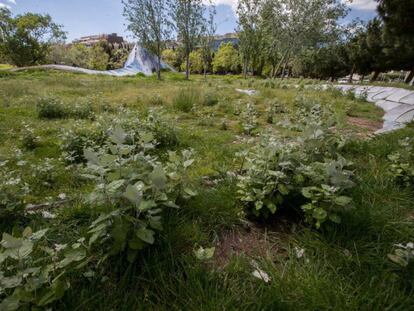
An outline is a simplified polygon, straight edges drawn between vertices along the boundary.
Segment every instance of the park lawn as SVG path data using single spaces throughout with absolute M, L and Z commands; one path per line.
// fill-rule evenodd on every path
M 382 111 L 373 105 L 362 100 L 344 96 L 333 90 L 316 90 L 317 82 L 305 80 L 272 81 L 257 79 L 244 80 L 236 76 L 193 76 L 186 82 L 181 74 L 165 73 L 162 82 L 150 77 L 131 77 L 119 78 L 45 71 L 30 71 L 0 76 L 0 161 L 18 158 L 13 168 L 27 175 L 32 190 L 26 203 L 39 204 L 53 200 L 63 193 L 73 201 L 53 211 L 58 216 L 52 220 L 32 215 L 11 223 L 2 223 L 2 231 L 9 232 L 15 227 L 50 228 L 48 239 L 56 243 L 67 243 L 88 230 L 87 226 L 100 213 L 82 200 L 91 190 L 92 184 L 79 181 L 78 168 L 68 167 L 63 158 L 61 150 L 65 131 L 92 127 L 95 123 L 108 124 L 114 119 L 133 115 L 142 120 L 155 110 L 176 129 L 179 144 L 171 149 L 194 149 L 196 159 L 188 177 L 199 195 L 182 204 L 180 209 L 168 210 L 164 217 L 164 229 L 153 246 L 143 250 L 132 265 L 119 258 L 112 259 L 104 267 L 104 278 L 90 280 L 78 275 L 71 276 L 71 287 L 54 308 L 61 310 L 361 310 L 409 310 L 414 304 L 412 271 L 399 268 L 387 258 L 396 243 L 406 243 L 414 240 L 414 190 L 396 185 L 388 175 L 387 155 L 398 149 L 398 140 L 414 134 L 413 125 L 393 133 L 370 138 L 374 128 L 363 126 L 367 122 L 381 123 Z M 296 101 L 302 97 L 332 108 L 335 130 L 350 136 L 342 155 L 353 162 L 358 184 L 352 191 L 354 206 L 343 218 L 341 224 L 316 230 L 291 215 L 278 214 L 269 221 L 258 222 L 245 216 L 234 179 L 226 178 L 229 172 L 237 172 L 241 166 L 237 153 L 256 144 L 260 132 L 276 133 L 283 138 L 292 138 L 299 134 L 295 130 L 281 125 L 286 118 L 293 120 L 297 109 Z M 91 105 L 94 118 L 39 119 L 36 107 L 38 98 L 57 97 L 68 105 Z M 253 104 L 257 119 L 257 126 L 249 136 L 244 131 L 246 105 Z M 207 262 L 196 260 L 193 250 L 199 247 L 216 247 L 215 257 Z M 253 277 L 252 259 L 271 277 L 269 283 Z M 28 127 L 33 131 L 39 142 L 33 149 L 26 148 L 24 137 Z M 284 112 L 275 113 L 270 124 L 268 108 L 275 103 L 283 107 Z M 53 167 L 44 174 L 32 176 L 48 160 Z M 192 95 L 192 108 L 178 99 L 183 93 Z M 258 93 L 252 96 L 241 93 L 235 89 L 256 89 Z

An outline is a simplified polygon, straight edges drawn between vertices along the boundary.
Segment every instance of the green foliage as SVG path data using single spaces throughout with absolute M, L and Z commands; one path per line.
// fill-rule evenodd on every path
M 22 180 L 21 173 L 20 175 L 19 170 L 14 170 L 7 166 L 8 160 L 0 162 L 0 220 L 4 220 L 10 218 L 22 215 L 25 205 L 25 200 L 26 196 L 30 193 L 30 189 L 28 184 Z
M 389 171 L 393 179 L 399 184 L 408 187 L 414 184 L 414 152 L 413 145 L 414 147 L 414 142 L 413 138 L 407 137 L 404 139 L 399 141 L 400 150 L 394 152 L 388 156 L 390 163 Z
M 197 51 L 194 51 L 189 54 L 190 66 L 190 72 L 193 73 L 199 73 L 197 74 L 203 73 L 204 69 L 204 66 L 202 54 L 200 50 L 195 50 Z M 181 70 L 184 71 L 185 71 L 186 67 L 186 62 L 183 62 L 181 65 Z
M 192 153 L 184 152 L 182 161 L 179 157 L 174 157 L 170 154 L 170 162 L 165 166 L 155 157 L 148 153 L 155 147 L 152 134 L 148 132 L 140 132 L 138 137 L 135 133 L 128 133 L 120 128 L 114 128 L 111 133 L 107 144 L 96 152 L 90 149 L 84 149 L 85 157 L 88 161 L 87 173 L 83 176 L 96 181 L 96 189 L 89 195 L 88 202 L 98 205 L 111 207 L 112 211 L 103 214 L 91 224 L 89 232 L 89 245 L 98 247 L 105 257 L 125 252 L 128 260 L 132 262 L 135 258 L 139 250 L 150 244 L 154 244 L 156 232 L 162 230 L 161 213 L 165 207 L 177 207 L 175 201 L 178 196 L 187 197 L 193 195 L 189 190 L 181 193 L 182 181 L 182 173 L 195 161 L 190 158 Z
M 180 89 L 173 99 L 173 104 L 174 108 L 178 110 L 183 112 L 187 112 L 187 113 L 191 111 L 194 105 L 198 104 L 199 100 L 199 96 L 200 96 L 196 90 L 192 88 L 187 88 L 185 89 Z
M 222 44 L 219 49 L 216 53 L 214 58 L 212 62 L 213 72 L 216 73 L 226 73 L 230 72 L 234 73 L 238 73 L 240 65 L 239 57 L 236 50 L 230 42 L 226 44 Z
M 203 105 L 208 106 L 214 106 L 218 104 L 219 100 L 216 94 L 212 92 L 208 92 L 204 94 L 203 99 Z
M 62 298 L 65 292 L 70 286 L 67 275 L 71 271 L 79 270 L 87 263 L 86 252 L 86 248 L 83 243 L 84 239 L 79 240 L 78 242 L 70 246 L 66 245 L 56 245 L 53 247 L 48 246 L 43 240 L 48 230 L 46 229 L 35 232 L 28 226 L 19 236 L 14 236 L 4 233 L 0 245 L 0 296 L 2 301 L 0 304 L 0 309 L 10 311 L 27 308 L 28 309 L 45 308 L 55 301 Z
M 1 8 L 0 15 L 0 32 L 3 40 L 0 41 L 0 50 L 14 65 L 23 66 L 41 64 L 45 61 L 52 42 L 65 38 L 65 33 L 61 30 L 61 26 L 54 23 L 50 15 L 44 15 L 31 13 L 27 13 L 23 15 L 19 15 L 13 18 L 8 10 Z
M 355 185 L 351 180 L 353 173 L 347 169 L 351 164 L 338 154 L 337 144 L 332 143 L 333 135 L 323 132 L 321 128 L 306 130 L 303 137 L 299 137 L 298 141 L 289 143 L 280 141 L 277 137 L 264 137 L 259 145 L 253 148 L 249 152 L 240 154 L 243 159 L 245 171 L 239 176 L 238 191 L 240 200 L 245 203 L 249 211 L 256 216 L 268 217 L 276 212 L 280 207 L 287 206 L 291 208 L 301 208 L 305 215 L 305 220 L 319 228 L 323 222 L 329 220 L 336 223 L 340 222 L 340 214 L 350 206 L 352 200 L 344 194 L 347 190 Z
M 21 141 L 22 147 L 26 149 L 27 150 L 32 150 L 39 146 L 39 137 L 35 135 L 34 129 L 28 125 L 26 124 L 24 124 L 24 128 L 22 132 Z
M 41 97 L 43 98 L 39 98 L 36 105 L 38 117 L 40 118 L 49 119 L 59 119 L 68 117 L 68 112 L 66 107 L 62 102 L 62 101 L 57 98 L 51 97 Z
M 89 63 L 87 68 L 90 68 L 96 70 L 106 70 L 108 66 L 109 59 L 109 55 L 105 52 L 104 48 L 99 45 L 94 45 L 90 50 L 90 52 Z
M 252 135 L 254 130 L 257 128 L 258 124 L 258 118 L 257 120 L 258 113 L 254 106 L 254 104 L 250 103 L 246 104 L 246 108 L 242 113 L 243 122 L 242 125 L 244 133 L 244 134 L 248 135 Z
M 170 49 L 164 49 L 162 53 L 162 59 L 168 64 L 176 68 L 180 68 L 181 62 L 182 64 L 179 53 L 177 51 Z
M 46 119 L 61 119 L 65 118 L 86 119 L 93 119 L 94 113 L 92 106 L 87 102 L 83 102 L 70 105 L 65 104 L 59 98 L 53 97 L 43 97 L 38 99 L 36 107 L 37 107 L 37 113 L 39 118 Z

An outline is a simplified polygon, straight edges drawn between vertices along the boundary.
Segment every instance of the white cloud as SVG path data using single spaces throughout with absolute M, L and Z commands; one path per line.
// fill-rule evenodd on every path
M 374 0 L 350 0 L 352 1 L 346 0 L 348 1 L 345 1 L 349 7 L 353 9 L 371 11 L 376 10 L 378 3 Z
M 5 0 L 8 2 L 14 4 L 16 4 L 16 0 Z
M 10 9 L 10 6 L 6 4 L 0 2 L 0 8 L 5 8 Z

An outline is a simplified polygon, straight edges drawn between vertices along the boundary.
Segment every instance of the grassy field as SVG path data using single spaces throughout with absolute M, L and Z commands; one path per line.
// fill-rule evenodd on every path
M 0 163 L 10 172 L 17 172 L 31 190 L 24 196 L 25 204 L 35 205 L 62 200 L 63 204 L 49 211 L 53 215 L 27 214 L 0 220 L 3 232 L 19 232 L 29 225 L 33 231 L 48 227 L 47 243 L 51 245 L 73 243 L 90 230 L 89 226 L 104 209 L 84 200 L 93 190 L 95 184 L 82 178 L 84 163 L 74 164 L 67 160 L 68 137 L 74 133 L 89 133 L 127 119 L 133 122 L 151 122 L 154 113 L 161 121 L 153 133 L 163 143 L 153 152 L 164 162 L 168 150 L 194 150 L 194 160 L 184 180 L 197 194 L 180 202 L 180 208 L 165 209 L 163 213 L 163 230 L 157 234 L 155 243 L 143 249 L 130 264 L 123 253 L 109 258 L 95 269 L 95 277 L 85 277 L 83 272 L 69 272 L 70 286 L 62 297 L 49 305 L 58 310 L 360 310 L 410 310 L 414 304 L 413 270 L 411 266 L 400 267 L 386 257 L 395 250 L 395 243 L 407 243 L 414 240 L 414 193 L 412 184 L 408 187 L 398 184 L 389 173 L 388 155 L 401 149 L 397 141 L 414 135 L 413 125 L 390 134 L 372 137 L 372 133 L 381 126 L 382 111 L 364 100 L 342 95 L 332 90 L 320 91 L 312 81 L 289 80 L 284 82 L 255 79 L 247 80 L 232 76 L 194 76 L 186 82 L 181 74 L 165 74 L 163 81 L 142 77 L 119 78 L 39 71 L 0 75 Z M 263 132 L 285 142 L 301 135 L 295 124 L 302 102 L 329 108 L 330 130 L 347 137 L 340 154 L 353 163 L 356 185 L 349 193 L 353 200 L 353 208 L 343 214 L 341 223 L 314 228 L 305 222 L 301 214 L 280 211 L 266 220 L 251 217 L 239 197 L 236 175 L 243 172 L 244 164 L 238 154 L 258 144 Z M 39 110 L 41 100 L 48 102 L 59 101 L 69 112 L 57 118 Z M 215 247 L 214 256 L 203 261 L 193 252 L 201 247 L 205 249 Z M 252 275 L 254 270 L 265 271 L 268 282 Z M 235 89 L 255 89 L 257 94 L 250 96 Z M 97 249 L 93 262 L 101 252 Z

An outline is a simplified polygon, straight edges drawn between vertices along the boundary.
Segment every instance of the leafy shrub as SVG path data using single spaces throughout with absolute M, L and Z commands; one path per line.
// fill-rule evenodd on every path
M 313 133 L 310 137 L 301 138 L 296 142 L 281 142 L 275 137 L 264 137 L 260 144 L 246 153 L 242 153 L 245 171 L 239 176 L 238 191 L 240 200 L 246 204 L 247 210 L 257 217 L 262 216 L 266 218 L 275 213 L 279 207 L 285 206 L 288 201 L 290 206 L 301 207 L 307 222 L 313 224 L 318 228 L 327 220 L 338 223 L 340 222 L 340 213 L 351 205 L 351 199 L 343 194 L 354 185 L 351 179 L 353 175 L 347 168 L 350 164 L 342 157 L 337 154 L 337 147 L 333 152 L 329 147 L 330 143 L 315 144 L 319 140 L 327 140 L 328 135 L 319 134 L 316 138 Z
M 39 118 L 50 119 L 56 119 L 67 118 L 69 114 L 67 109 L 66 107 L 62 102 L 62 101 L 57 98 L 51 97 L 42 97 L 44 98 L 39 98 L 37 102 L 37 110 L 38 116 Z
M 164 207 L 178 207 L 175 203 L 177 197 L 181 194 L 192 195 L 191 191 L 183 190 L 182 174 L 194 161 L 190 158 L 192 154 L 187 152 L 183 158 L 177 157 L 174 153 L 170 153 L 170 164 L 163 166 L 156 157 L 150 155 L 149 151 L 156 147 L 153 142 L 153 136 L 148 133 L 141 133 L 140 137 L 132 137 L 121 128 L 114 128 L 111 133 L 107 144 L 96 152 L 90 149 L 84 149 L 85 157 L 88 161 L 87 172 L 84 176 L 96 182 L 95 190 L 90 194 L 88 201 L 93 204 L 108 206 L 112 206 L 112 211 L 103 214 L 91 224 L 89 234 L 89 246 L 99 245 L 99 249 L 107 255 L 125 253 L 131 263 L 141 248 L 154 243 L 156 232 L 162 230 L 161 213 Z
M 208 106 L 213 106 L 217 105 L 219 101 L 216 94 L 211 92 L 207 92 L 209 93 L 204 94 L 203 103 L 203 105 Z
M 79 163 L 86 162 L 86 159 L 84 157 L 84 148 L 93 148 L 102 146 L 105 142 L 107 138 L 107 133 L 98 125 L 88 128 L 82 128 L 71 130 L 65 131 L 61 136 L 62 141 L 61 148 L 64 158 L 67 163 Z
M 258 122 L 257 117 L 258 113 L 252 103 L 248 103 L 245 110 L 244 110 L 242 114 L 243 122 L 242 126 L 243 128 L 244 134 L 248 135 L 252 135 L 254 130 L 258 127 Z
M 414 139 L 408 137 L 399 141 L 400 150 L 388 155 L 388 158 L 391 163 L 390 164 L 389 171 L 392 177 L 397 183 L 407 187 L 414 184 Z
M 157 147 L 165 147 L 170 148 L 179 146 L 180 142 L 178 137 L 178 133 L 176 127 L 170 122 L 162 117 L 154 111 L 150 111 L 145 124 L 145 128 L 151 132 L 154 136 L 157 143 Z
M 48 229 L 33 232 L 28 226 L 20 236 L 14 236 L 4 233 L 0 245 L 0 310 L 15 310 L 19 309 L 30 310 L 37 310 L 45 308 L 55 301 L 63 297 L 64 293 L 70 286 L 67 274 L 71 271 L 81 270 L 87 262 L 87 256 L 86 248 L 83 244 L 83 238 L 71 246 L 63 245 L 57 245 L 50 247 L 43 241 Z
M 72 105 L 68 108 L 67 107 L 67 111 L 68 117 L 69 117 L 77 119 L 94 119 L 94 111 L 91 104 L 88 102 L 83 102 L 83 103 Z
M 7 161 L 3 161 L 5 162 L 0 162 L 0 219 L 5 219 L 19 215 L 21 215 L 24 209 L 25 205 L 25 197 L 29 194 L 30 190 L 29 186 L 23 181 L 20 175 L 17 171 L 12 170 L 7 167 Z
M 24 124 L 24 128 L 22 133 L 21 140 L 22 147 L 27 150 L 32 150 L 38 147 L 39 143 L 39 137 L 35 135 L 33 127 L 32 129 L 28 124 Z
M 189 88 L 185 89 L 182 89 L 177 93 L 173 99 L 173 104 L 174 108 L 180 111 L 185 112 L 187 113 L 191 111 L 194 105 L 196 105 L 199 101 L 199 95 L 198 93 L 195 89 Z

